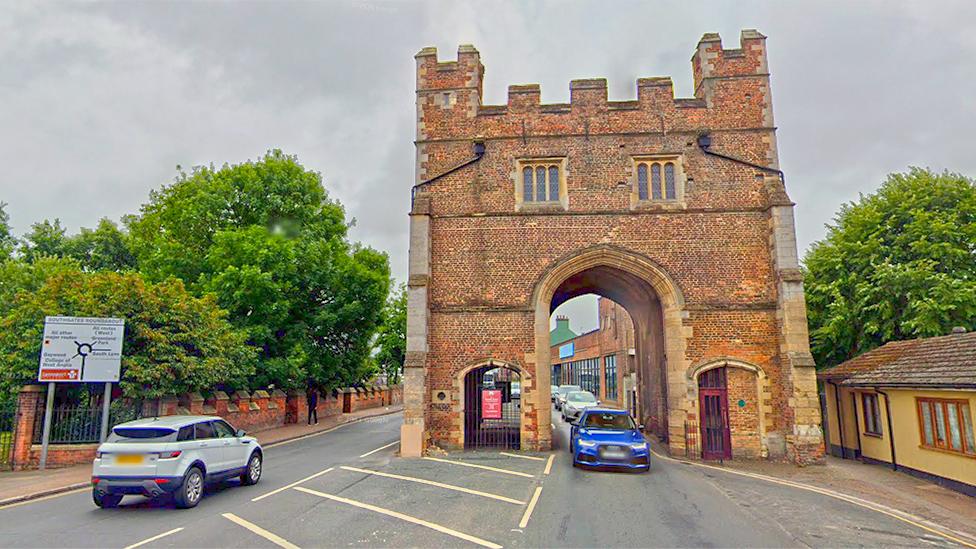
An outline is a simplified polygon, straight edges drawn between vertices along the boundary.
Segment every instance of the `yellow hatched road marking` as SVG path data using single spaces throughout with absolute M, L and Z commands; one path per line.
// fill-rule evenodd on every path
M 544 475 L 548 475 L 550 474 L 554 459 L 555 455 L 556 454 L 551 454 L 548 459 L 544 470 Z
M 542 491 L 542 486 L 537 486 L 519 524 L 519 528 L 525 528 L 527 525 L 537 503 Z
M 492 549 L 501 549 L 502 546 L 492 542 L 430 522 L 394 511 L 354 500 L 301 487 L 297 487 L 293 489 L 303 492 L 349 505 L 372 511 L 415 524 L 461 539 Z
M 297 546 L 275 534 L 264 529 L 231 513 L 222 513 L 223 517 L 239 525 L 275 544 L 286 549 L 299 549 Z
M 331 471 L 335 469 L 331 467 L 324 470 L 287 485 L 269 492 L 260 496 L 254 498 L 250 501 L 255 502 L 265 498 L 276 494 L 315 478 Z
M 518 454 L 503 452 L 499 452 L 500 455 L 530 460 L 541 461 L 545 461 L 545 458 Z
M 124 548 L 126 549 L 133 549 L 152 542 L 175 533 L 181 532 L 185 528 L 179 527 L 168 531 L 146 539 L 131 545 Z
M 880 504 L 875 503 L 838 492 L 809 485 L 748 472 L 732 470 L 714 466 L 677 459 L 662 455 L 652 450 L 651 452 L 657 457 L 664 460 L 716 470 L 736 475 L 749 477 L 813 492 L 844 501 L 891 517 L 972 549 L 976 549 L 976 544 L 959 538 L 911 519 L 907 518 L 881 508 Z
M 429 457 L 422 458 L 432 461 L 446 463 L 491 471 L 528 478 L 535 478 L 535 476 L 530 474 L 499 468 L 463 462 L 461 461 L 451 460 Z
M 525 505 L 524 501 L 519 500 L 495 494 L 475 490 L 462 487 L 419 478 L 400 475 L 346 466 L 339 467 L 345 470 L 371 475 L 373 475 L 419 483 L 470 494 L 484 497 L 519 505 Z

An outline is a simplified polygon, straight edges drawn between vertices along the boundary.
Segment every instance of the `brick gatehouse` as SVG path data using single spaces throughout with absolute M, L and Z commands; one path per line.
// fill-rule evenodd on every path
M 459 449 L 489 423 L 477 395 L 494 381 L 484 371 L 504 367 L 521 385 L 511 444 L 530 451 L 551 447 L 549 317 L 564 301 L 589 292 L 609 298 L 627 309 L 635 324 L 638 417 L 677 454 L 693 457 L 785 457 L 802 464 L 822 459 L 823 447 L 814 365 L 809 349 L 801 271 L 798 267 L 793 210 L 778 163 L 764 35 L 746 29 L 739 49 L 724 49 L 718 34 L 704 34 L 692 57 L 695 97 L 675 99 L 670 77 L 639 78 L 636 101 L 609 101 L 605 79 L 572 80 L 569 104 L 541 104 L 539 85 L 509 86 L 507 105 L 482 105 L 483 66 L 477 49 L 461 45 L 456 61 L 440 62 L 433 47 L 417 53 L 417 163 L 410 219 L 407 354 L 402 454 L 419 455 L 431 445 Z

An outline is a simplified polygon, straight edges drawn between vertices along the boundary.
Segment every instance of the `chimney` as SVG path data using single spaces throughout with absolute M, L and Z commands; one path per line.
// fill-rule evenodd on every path
M 556 329 L 563 328 L 569 329 L 569 317 L 564 315 L 558 315 L 556 318 Z
M 952 328 L 951 333 L 954 334 L 962 334 L 967 333 L 967 329 L 965 327 L 961 326 L 956 326 Z

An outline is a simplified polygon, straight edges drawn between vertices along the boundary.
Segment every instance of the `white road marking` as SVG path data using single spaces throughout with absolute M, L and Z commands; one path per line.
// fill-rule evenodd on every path
M 652 450 L 652 454 L 661 459 L 714 470 L 736 475 L 749 477 L 813 492 L 837 499 L 883 514 L 912 525 L 972 549 L 976 549 L 976 544 L 961 539 L 934 528 L 922 524 L 918 521 L 925 520 L 896 509 L 888 508 L 873 502 L 831 490 L 814 486 L 776 478 L 764 475 L 728 469 L 695 462 L 682 460 L 662 455 Z M 902 513 L 913 518 L 906 518 L 896 513 Z
M 504 452 L 499 452 L 500 455 L 504 455 L 510 457 L 520 458 L 530 460 L 541 461 L 545 461 L 545 458 L 538 457 Z
M 222 513 L 223 517 L 239 525 L 275 544 L 286 549 L 299 549 L 297 546 L 284 539 L 279 536 L 237 516 L 231 513 Z
M 523 528 L 524 529 L 527 525 L 537 503 L 542 491 L 542 486 L 538 486 L 535 490 L 533 495 L 525 511 L 519 524 L 519 528 Z
M 556 454 L 551 454 L 548 459 L 544 470 L 544 475 L 549 475 L 551 471 L 555 455 Z
M 254 498 L 250 501 L 255 502 L 265 498 L 276 494 L 291 488 L 329 472 L 335 469 L 331 467 L 324 470 L 304 478 L 300 480 L 269 492 Z
M 162 533 L 131 545 L 124 548 L 127 549 L 133 549 L 139 547 L 157 540 L 162 538 L 179 532 L 185 529 L 183 527 L 179 527 L 163 533 Z
M 524 501 L 519 500 L 495 494 L 475 490 L 462 487 L 419 478 L 405 476 L 358 468 L 346 466 L 339 467 L 345 470 L 384 477 L 420 483 L 451 490 L 484 497 L 519 505 L 525 505 Z
M 399 444 L 399 439 L 393 442 L 363 454 L 358 457 L 363 458 L 377 452 L 395 445 Z
M 423 459 L 439 462 L 487 470 L 512 475 L 529 478 L 535 478 L 534 475 L 500 468 L 468 463 L 460 461 L 443 459 L 430 457 L 424 457 Z
M 430 522 L 394 511 L 369 504 L 301 487 L 297 487 L 293 489 L 313 495 L 349 505 L 372 511 L 409 522 L 415 524 L 461 539 L 492 549 L 502 549 L 501 545 Z

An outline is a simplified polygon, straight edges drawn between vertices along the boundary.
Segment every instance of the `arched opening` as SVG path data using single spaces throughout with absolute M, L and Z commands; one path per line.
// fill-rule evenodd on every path
M 624 401 L 638 422 L 645 424 L 647 430 L 667 440 L 667 363 L 665 355 L 662 306 L 656 291 L 648 282 L 633 274 L 615 267 L 600 265 L 582 270 L 567 277 L 554 290 L 549 305 L 551 312 L 573 299 L 588 294 L 594 294 L 622 308 L 631 319 L 633 326 L 633 356 L 627 350 L 634 382 L 626 385 L 631 394 Z M 606 387 L 603 357 L 598 361 L 583 360 L 560 363 L 560 383 L 578 384 L 586 390 L 601 392 Z
M 521 445 L 521 416 L 522 412 L 521 391 L 521 376 L 515 368 L 489 361 L 488 363 L 474 367 L 464 374 L 463 381 L 464 398 L 463 404 L 464 449 L 493 448 L 519 449 Z
M 634 415 L 649 431 L 669 443 L 673 450 L 684 450 L 684 433 L 687 416 L 695 413 L 694 392 L 682 375 L 687 365 L 684 358 L 686 341 L 691 333 L 682 326 L 682 309 L 684 301 L 679 288 L 665 272 L 645 257 L 609 245 L 600 245 L 575 254 L 556 263 L 537 285 L 534 297 L 536 334 L 535 370 L 539 387 L 549 385 L 552 361 L 549 343 L 549 316 L 562 304 L 580 295 L 595 294 L 619 304 L 631 317 L 634 328 Z M 550 422 L 552 408 L 539 402 L 540 413 L 539 422 L 544 429 Z

